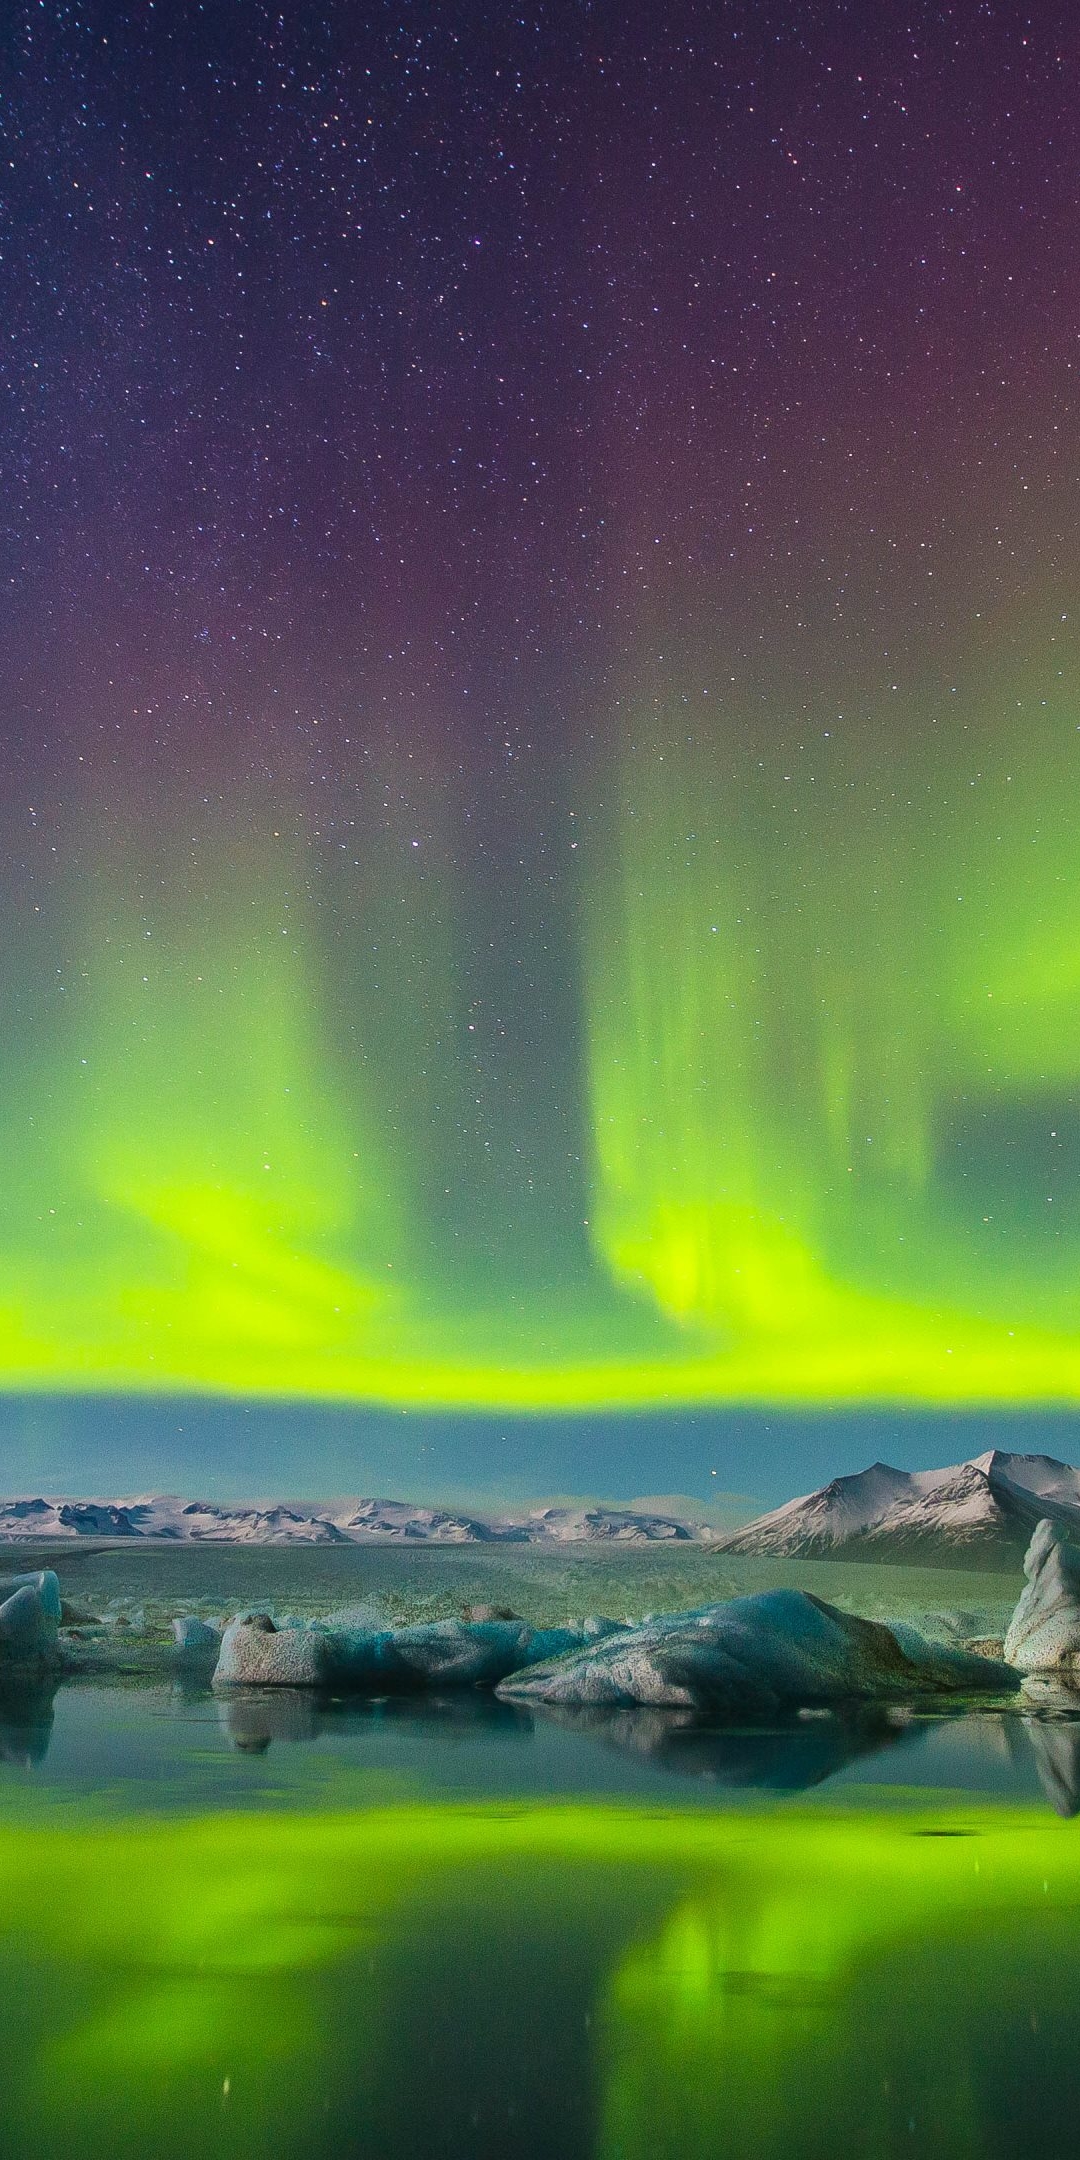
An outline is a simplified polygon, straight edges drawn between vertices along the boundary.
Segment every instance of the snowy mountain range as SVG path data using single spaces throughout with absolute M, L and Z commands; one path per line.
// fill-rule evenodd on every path
M 492 1520 L 394 1500 L 370 1498 L 339 1504 L 327 1511 L 280 1503 L 263 1506 L 229 1506 L 171 1496 L 150 1495 L 116 1501 L 33 1497 L 0 1500 L 0 1542 L 142 1539 L 270 1545 L 425 1544 L 614 1542 L 622 1545 L 699 1539 L 708 1535 L 703 1526 L 649 1511 L 590 1505 L 545 1507 Z
M 724 1536 L 704 1519 L 687 1519 L 643 1503 L 621 1507 L 587 1502 L 545 1506 L 491 1517 L 382 1498 L 366 1498 L 322 1508 L 284 1502 L 235 1506 L 165 1495 L 93 1500 L 35 1496 L 0 1500 L 0 1543 L 130 1540 L 287 1546 L 328 1545 L 604 1544 L 625 1547 L 680 1541 L 740 1555 L 1011 1566 L 1022 1556 L 1036 1521 L 1047 1515 L 1080 1537 L 1080 1470 L 1046 1456 L 991 1451 L 946 1468 L 907 1473 L 880 1462 L 854 1475 L 841 1476 Z
M 879 1462 L 854 1475 L 837 1477 L 820 1489 L 761 1516 L 721 1542 L 724 1552 L 739 1554 L 984 1565 L 1009 1564 L 1024 1551 L 1036 1521 L 1049 1516 L 1080 1538 L 1080 1470 L 1045 1456 L 1014 1454 L 993 1450 L 950 1467 L 908 1473 Z

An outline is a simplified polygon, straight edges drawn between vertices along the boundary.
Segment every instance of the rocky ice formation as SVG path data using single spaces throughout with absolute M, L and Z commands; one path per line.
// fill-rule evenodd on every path
M 324 1686 L 372 1695 L 439 1689 L 492 1688 L 512 1673 L 581 1648 L 620 1628 L 618 1623 L 595 1617 L 572 1627 L 535 1628 L 521 1620 L 468 1621 L 448 1619 L 377 1631 L 353 1631 L 314 1624 L 278 1627 L 267 1614 L 239 1617 L 225 1630 L 214 1678 L 214 1686 Z
M 506 1698 L 523 1702 L 680 1707 L 731 1718 L 764 1716 L 797 1707 L 841 1701 L 899 1699 L 952 1692 L 1011 1691 L 1018 1682 L 1006 1666 L 927 1640 L 906 1626 L 889 1627 L 850 1615 L 804 1592 L 776 1590 L 646 1622 L 561 1659 L 512 1676 L 499 1690 Z
M 189 1656 L 204 1656 L 220 1652 L 223 1631 L 192 1614 L 173 1619 L 172 1627 L 177 1649 L 183 1654 Z
M 1004 1646 L 1005 1657 L 1018 1671 L 1031 1674 L 1053 1671 L 1080 1677 L 1080 1552 L 1066 1542 L 1060 1528 L 1048 1518 L 1038 1523 L 1024 1561 L 1025 1586 L 1010 1623 Z
M 0 1668 L 45 1662 L 56 1654 L 61 1616 L 61 1603 L 58 1579 L 50 1569 L 33 1573 L 16 1575 L 0 1581 Z
M 529 1702 L 677 1707 L 732 1717 L 756 1717 L 805 1705 L 861 1700 L 884 1701 L 945 1692 L 1010 1691 L 1018 1682 L 1006 1666 L 926 1639 L 900 1623 L 891 1628 L 854 1617 L 801 1592 L 780 1590 L 630 1626 L 598 1617 L 562 1628 L 535 1628 L 520 1620 L 445 1620 L 377 1631 L 352 1631 L 311 1624 L 278 1626 L 265 1614 L 239 1618 L 225 1630 L 214 1686 L 317 1686 L 371 1695 L 496 1687 L 507 1698 Z
M 285 1686 L 326 1686 L 331 1683 L 330 1648 L 332 1639 L 327 1631 L 313 1627 L 278 1627 L 266 1613 L 236 1619 L 225 1629 L 214 1675 L 214 1685 Z
M 880 1462 L 859 1473 L 834 1479 L 827 1485 L 762 1516 L 722 1542 L 723 1551 L 746 1555 L 899 1560 L 954 1560 L 957 1564 L 1012 1565 L 1023 1550 L 1038 1519 L 1048 1517 L 1080 1533 L 1080 1471 L 1046 1456 L 1013 1454 L 992 1450 L 962 1463 L 937 1470 L 905 1472 Z

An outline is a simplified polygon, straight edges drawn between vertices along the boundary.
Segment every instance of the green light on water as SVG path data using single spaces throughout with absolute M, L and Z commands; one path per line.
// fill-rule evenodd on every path
M 1069 1825 L 996 1808 L 981 1818 L 945 1800 L 933 1811 L 874 1816 L 642 1814 L 614 1806 L 440 1808 L 412 1805 L 333 1815 L 277 1815 L 5 1825 L 0 1832 L 0 2126 L 21 2150 L 185 2156 L 194 2153 L 324 2152 L 354 2114 L 420 2140 L 424 2110 L 446 2110 L 447 2091 L 423 2070 L 430 2039 L 450 2021 L 471 2107 L 501 2093 L 508 2067 L 469 2038 L 500 2015 L 505 1991 L 522 1988 L 510 2042 L 516 2062 L 538 2053 L 546 2091 L 560 2092 L 557 2044 L 576 2050 L 585 2031 L 599 2104 L 597 2160 L 777 2154 L 849 2133 L 855 2152 L 904 2151 L 979 2159 L 1001 2064 L 1025 2082 L 1032 2020 L 1069 2032 L 1080 1947 L 1080 1852 Z

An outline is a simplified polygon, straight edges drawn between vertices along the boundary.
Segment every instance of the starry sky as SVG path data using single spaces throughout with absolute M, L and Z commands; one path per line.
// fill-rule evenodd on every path
M 0 594 L 0 1383 L 34 1467 L 32 1404 L 213 1401 L 409 1418 L 465 1433 L 470 1477 L 518 1432 L 592 1433 L 631 1420 L 637 1484 L 665 1490 L 682 1414 L 700 1485 L 729 1430 L 782 1432 L 785 1463 L 828 1415 L 1011 1418 L 1080 1400 L 1080 683 L 1077 672 L 1080 36 L 1072 6 L 841 0 L 562 0 L 546 5 L 13 0 L 0 27 Z

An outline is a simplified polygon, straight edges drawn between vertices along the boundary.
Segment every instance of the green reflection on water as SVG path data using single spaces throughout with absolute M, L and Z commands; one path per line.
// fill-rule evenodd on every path
M 711 1890 L 683 1901 L 657 1936 L 633 1950 L 612 1977 L 604 2012 L 604 2108 L 599 2160 L 720 2160 L 750 2153 L 767 2160 L 791 2160 L 792 2154 L 935 2155 L 940 2160 L 1076 2150 L 1071 2127 L 1080 2083 L 1070 2063 L 1072 2010 L 1080 1961 L 1079 1851 L 1071 1834 L 1013 1815 L 981 1822 L 955 1815 L 915 1824 L 902 1818 L 757 1827 L 741 1852 L 725 1852 Z
M 1002 1808 L 980 1815 L 948 1803 L 929 1816 L 684 1816 L 599 1805 L 478 1809 L 408 1805 L 343 1813 L 75 1821 L 0 1828 L 0 2150 L 8 2154 L 145 2156 L 370 2154 L 384 2160 L 529 2156 L 529 2160 L 707 2160 L 819 2154 L 970 2156 L 1070 2152 L 1080 2083 L 1072 2048 L 1072 2013 L 1080 1967 L 1080 1845 L 1068 1825 Z

